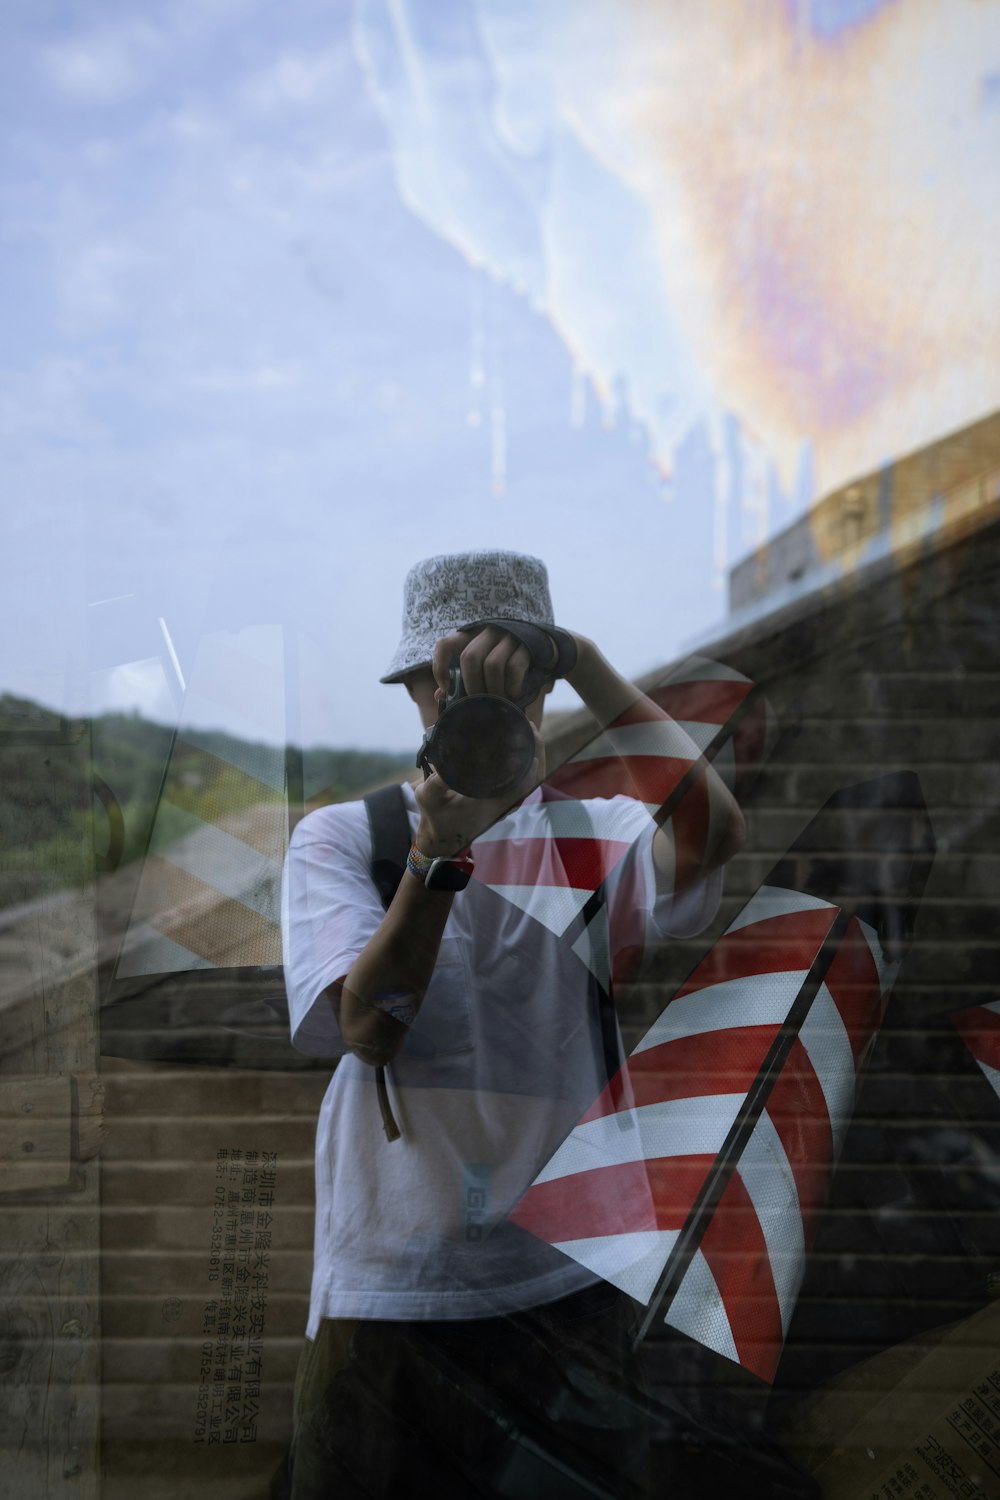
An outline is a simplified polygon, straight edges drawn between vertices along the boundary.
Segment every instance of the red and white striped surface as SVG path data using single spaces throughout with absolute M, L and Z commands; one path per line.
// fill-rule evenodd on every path
M 511 1215 L 513 1220 L 647 1305 L 672 1250 L 769 1050 L 838 914 L 836 905 L 796 891 L 764 886 L 741 912 L 532 1184 Z M 879 1028 L 892 979 L 872 927 L 853 918 L 665 1319 L 669 1324 L 769 1381 L 773 1376 L 796 1299 L 811 1229 L 850 1116 L 859 1065 Z
M 987 1080 L 1000 1100 L 1000 1000 L 965 1009 L 949 1017 L 952 1023 L 966 1044 Z
M 713 767 L 730 787 L 750 779 L 773 731 L 773 719 L 765 699 L 758 699 L 733 727 L 730 723 L 754 688 L 748 678 L 730 668 L 704 658 L 691 658 L 546 779 L 542 803 L 521 807 L 514 819 L 504 818 L 475 841 L 475 877 L 559 935 L 566 932 L 601 883 L 605 882 L 684 778 L 718 739 Z M 673 885 L 679 890 L 699 878 L 703 852 L 716 835 L 721 798 L 711 796 L 705 775 L 694 779 L 671 813 L 676 862 Z M 574 948 L 607 988 L 609 981 L 607 916 L 599 913 Z M 638 911 L 645 905 L 645 893 L 632 886 L 617 893 L 614 912 L 618 951 L 642 943 L 642 925 L 627 920 L 629 898 Z
M 611 797 L 622 793 L 641 798 L 654 810 L 665 800 L 691 763 L 691 746 L 703 754 L 750 696 L 755 684 L 734 668 L 696 655 L 681 663 L 660 683 L 648 689 L 645 698 L 613 728 L 596 737 L 563 766 L 548 776 L 551 785 L 576 797 Z M 745 788 L 768 753 L 775 734 L 775 719 L 765 698 L 761 695 L 746 710 L 712 762 L 721 779 L 738 794 Z M 655 729 L 656 720 L 667 714 L 678 730 L 674 747 Z M 664 758 L 674 758 L 673 775 L 665 775 Z M 662 713 L 649 712 L 651 703 Z

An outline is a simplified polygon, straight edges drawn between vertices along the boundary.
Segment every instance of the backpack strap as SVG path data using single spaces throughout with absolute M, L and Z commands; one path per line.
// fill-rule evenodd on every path
M 364 800 L 372 837 L 371 875 L 384 909 L 388 909 L 403 876 L 412 839 L 407 806 L 401 784 L 392 784 L 367 795 Z M 385 1066 L 380 1066 L 375 1070 L 377 1095 L 384 1131 L 389 1142 L 399 1139 L 401 1133 L 393 1115 L 387 1089 Z
M 392 784 L 367 795 L 364 800 L 372 837 L 371 875 L 384 909 L 388 909 L 404 873 L 412 838 L 406 801 L 401 784 Z

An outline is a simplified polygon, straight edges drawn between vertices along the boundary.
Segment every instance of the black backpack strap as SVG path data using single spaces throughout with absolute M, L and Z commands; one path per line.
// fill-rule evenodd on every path
M 393 784 L 368 794 L 364 799 L 372 837 L 371 875 L 384 909 L 388 909 L 403 876 L 412 839 L 407 806 L 401 784 Z M 378 1100 L 384 1131 L 389 1142 L 399 1139 L 401 1133 L 392 1112 L 387 1089 L 385 1067 L 376 1068 L 376 1084 Z
M 368 794 L 364 799 L 372 837 L 371 875 L 384 908 L 388 909 L 404 873 L 412 838 L 406 801 L 401 784 L 393 784 Z

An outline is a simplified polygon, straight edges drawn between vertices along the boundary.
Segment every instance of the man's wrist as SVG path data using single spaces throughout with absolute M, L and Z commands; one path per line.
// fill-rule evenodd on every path
M 566 680 L 580 696 L 583 696 L 582 688 L 592 676 L 601 661 L 601 654 L 593 641 L 580 635 L 574 635 L 577 649 L 577 659 L 573 668 L 566 676 Z
M 455 891 L 464 889 L 473 872 L 473 860 L 469 851 L 451 856 L 430 856 L 423 853 L 415 840 L 411 846 L 407 860 L 407 870 L 430 891 Z
M 434 862 L 434 856 L 430 856 L 421 852 L 415 840 L 411 845 L 408 855 L 406 869 L 423 883 L 429 870 Z

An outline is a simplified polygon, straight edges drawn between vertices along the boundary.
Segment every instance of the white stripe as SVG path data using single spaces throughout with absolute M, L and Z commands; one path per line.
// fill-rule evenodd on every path
M 717 1154 L 745 1098 L 745 1094 L 718 1094 L 661 1101 L 578 1124 L 535 1179 L 536 1184 L 556 1180 L 566 1175 L 632 1162 L 688 1155 Z
M 805 1244 L 801 1210 L 794 1174 L 776 1129 L 765 1112 L 760 1118 L 739 1160 L 737 1169 L 757 1216 L 765 1242 L 780 1310 L 783 1333 L 787 1333 L 804 1271 Z
M 664 1320 L 666 1324 L 677 1329 L 735 1363 L 740 1364 L 739 1357 L 720 1291 L 703 1253 L 699 1250 L 693 1258 Z
M 561 935 L 583 909 L 593 892 L 589 890 L 562 886 L 504 885 L 487 883 L 488 888 L 524 911 L 557 935 Z
M 780 1025 L 785 1019 L 809 971 L 800 969 L 744 977 L 712 985 L 672 1001 L 634 1049 L 634 1055 L 671 1040 L 739 1027 L 765 1025 Z
M 985 1002 L 981 1008 L 985 1010 L 1000 1014 L 1000 1000 L 990 1002 Z
M 653 692 L 658 687 L 700 680 L 711 681 L 734 681 L 750 683 L 750 679 L 736 670 L 711 658 L 695 654 L 685 659 L 647 691 Z
M 828 987 L 824 982 L 819 988 L 799 1035 L 822 1090 L 834 1141 L 834 1162 L 839 1151 L 839 1146 L 853 1107 L 856 1078 L 854 1058 L 848 1033 Z
M 640 722 L 611 729 L 597 736 L 572 757 L 572 764 L 594 759 L 639 756 L 695 761 L 719 733 L 722 726 L 704 721 L 679 721 L 666 718 L 661 720 Z
M 188 832 L 165 847 L 159 847 L 154 835 L 151 851 L 224 895 L 250 908 L 270 922 L 280 923 L 280 896 L 281 864 L 210 823 L 171 803 L 168 826 L 188 828 Z M 276 809 L 283 818 L 283 809 Z
M 740 912 L 727 929 L 727 933 L 735 932 L 754 922 L 803 911 L 825 909 L 835 910 L 832 903 L 798 891 L 767 885 L 760 887 L 750 901 Z
M 651 1230 L 553 1242 L 555 1248 L 604 1279 L 641 1303 L 648 1303 L 662 1271 L 678 1237 L 679 1230 Z M 650 1200 L 650 1215 L 655 1218 L 655 1208 Z
M 125 978 L 153 974 L 183 972 L 199 969 L 212 969 L 217 967 L 206 959 L 160 933 L 148 923 L 138 922 L 130 927 L 121 959 L 116 971 L 116 978 Z
M 621 795 L 611 799 L 593 799 L 582 801 L 575 798 L 566 798 L 523 806 L 503 818 L 477 837 L 475 845 L 494 842 L 557 838 L 588 838 L 630 843 L 648 826 L 648 816 L 642 804 L 627 796 Z
M 979 1067 L 999 1098 L 1000 1100 L 1000 1072 L 982 1060 L 983 1059 L 976 1058 Z
M 185 701 L 184 718 L 178 737 L 198 748 L 202 748 L 202 737 L 207 733 L 194 726 L 207 724 L 222 730 L 234 738 L 223 755 L 210 747 L 209 752 L 240 770 L 255 777 L 279 792 L 284 789 L 285 765 L 283 744 L 285 736 L 284 716 L 272 723 L 230 705 L 221 708 L 212 700 L 189 688 Z M 272 742 L 262 747 L 259 742 L 266 740 Z

